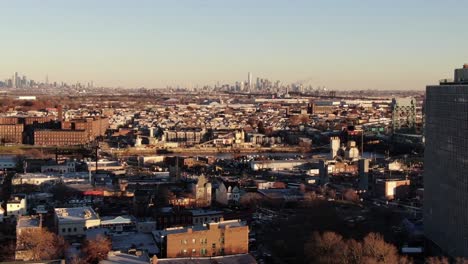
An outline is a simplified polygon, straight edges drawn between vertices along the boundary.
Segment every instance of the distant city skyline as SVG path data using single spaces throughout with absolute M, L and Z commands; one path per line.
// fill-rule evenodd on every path
M 301 80 L 314 87 L 323 86 L 333 90 L 378 89 L 404 89 L 423 90 L 428 83 L 435 84 L 442 78 L 452 76 L 450 70 L 466 62 L 460 60 L 461 51 L 468 45 L 468 37 L 463 34 L 468 3 L 456 1 L 337 1 L 245 1 L 113 1 L 109 0 L 95 1 L 22 0 L 3 3 L 0 21 L 5 26 L 0 29 L 2 37 L 2 59 L 0 63 L 0 80 L 4 80 L 19 72 L 36 81 L 45 81 L 47 75 L 51 82 L 86 83 L 93 80 L 96 86 L 136 88 L 192 87 L 247 81 L 247 73 L 252 73 L 252 83 L 259 77 L 290 84 Z

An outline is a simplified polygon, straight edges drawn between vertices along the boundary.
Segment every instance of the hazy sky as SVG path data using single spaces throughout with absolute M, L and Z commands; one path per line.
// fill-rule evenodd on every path
M 314 86 L 324 85 L 330 89 L 423 89 L 426 84 L 435 83 L 440 79 L 452 76 L 453 69 L 468 61 L 468 42 L 467 25 L 468 1 L 372 0 L 275 1 L 271 0 L 147 0 L 0 0 L 0 79 L 5 79 L 17 71 L 31 78 L 43 81 L 47 73 L 50 80 L 71 82 L 92 80 L 99 85 L 150 88 L 171 85 L 192 86 L 246 80 L 249 70 L 253 76 L 288 82 L 306 80 Z

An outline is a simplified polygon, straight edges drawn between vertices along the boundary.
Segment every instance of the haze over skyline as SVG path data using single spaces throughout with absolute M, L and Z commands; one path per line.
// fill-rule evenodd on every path
M 425 85 L 437 83 L 439 79 L 452 77 L 451 69 L 459 67 L 464 63 L 462 51 L 468 44 L 468 36 L 464 35 L 468 2 L 456 1 L 337 1 L 214 1 L 122 1 L 102 0 L 98 1 L 21 0 L 17 1 L 3 1 L 0 32 L 3 50 L 0 65 L 0 79 L 9 78 L 16 71 L 36 80 L 44 80 L 47 73 L 50 81 L 83 82 L 93 81 L 99 86 L 160 88 L 178 85 L 188 87 L 247 80 L 247 72 L 252 72 L 254 78 L 260 77 L 285 83 L 306 80 L 313 86 L 325 86 L 330 89 L 424 89 Z

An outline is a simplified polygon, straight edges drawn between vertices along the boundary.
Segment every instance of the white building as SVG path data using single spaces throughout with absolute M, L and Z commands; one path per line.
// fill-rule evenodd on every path
M 350 141 L 349 140 L 348 145 L 345 151 L 345 158 L 350 160 L 354 160 L 359 158 L 360 156 L 358 148 L 356 146 L 356 142 L 354 141 Z
M 52 165 L 47 165 L 41 166 L 41 172 L 44 173 L 58 173 L 62 174 L 69 173 L 74 173 L 76 170 L 76 163 L 74 162 L 68 162 L 64 164 Z
M 124 165 L 117 161 L 115 161 L 104 159 L 99 159 L 97 164 L 98 168 L 97 167 L 98 170 L 115 171 L 122 170 L 125 168 Z M 88 171 L 95 171 L 96 169 L 96 162 L 94 161 L 88 161 L 90 162 L 86 162 L 88 169 Z
M 7 215 L 12 215 L 17 217 L 25 215 L 27 215 L 27 200 L 26 195 L 22 194 L 14 194 L 7 202 L 6 207 L 7 211 Z
M 40 185 L 45 183 L 49 183 L 52 184 L 57 183 L 61 181 L 61 178 L 57 176 L 52 176 L 41 173 L 26 173 L 24 174 L 17 174 L 13 177 L 12 182 L 13 185 L 29 184 L 32 185 Z
M 55 208 L 55 218 L 58 234 L 64 236 L 81 236 L 85 235 L 87 229 L 100 228 L 101 221 L 99 217 L 91 207 L 77 207 L 73 208 Z
M 163 156 L 158 155 L 154 156 L 139 156 L 138 159 L 139 165 L 144 165 L 153 164 L 161 162 L 163 162 L 165 157 Z
M 124 231 L 128 229 L 134 229 L 136 225 L 134 217 L 130 216 L 120 216 L 114 217 L 110 216 L 108 217 L 103 217 L 101 220 L 101 227 L 103 228 L 107 228 L 112 231 L 116 232 L 120 232 Z
M 221 181 L 220 180 L 219 186 L 216 192 L 216 201 L 221 204 L 226 205 L 230 203 L 238 203 L 240 199 L 240 190 L 238 185 L 237 182 Z
M 274 170 L 272 171 L 281 170 L 292 170 L 310 162 L 311 161 L 305 160 L 260 160 L 258 161 L 251 161 L 250 165 L 252 170 L 256 171 L 261 170 Z

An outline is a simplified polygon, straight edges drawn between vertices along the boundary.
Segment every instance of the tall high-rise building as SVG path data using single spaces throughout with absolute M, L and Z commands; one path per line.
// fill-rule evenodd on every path
M 15 72 L 12 79 L 13 79 L 12 82 L 12 88 L 18 88 L 19 86 L 19 77 L 17 72 Z
M 248 74 L 248 92 L 251 92 L 252 86 L 252 76 L 250 72 Z
M 425 106 L 426 118 L 426 141 L 424 163 L 424 191 L 424 225 L 425 235 L 446 253 L 455 257 L 468 257 L 468 67 L 466 63 L 462 69 L 456 69 L 454 81 L 441 81 L 439 85 L 431 85 L 426 87 L 426 102 Z
M 416 121 L 416 101 L 412 96 L 407 98 L 394 98 L 392 101 L 392 128 L 393 132 L 414 132 Z

